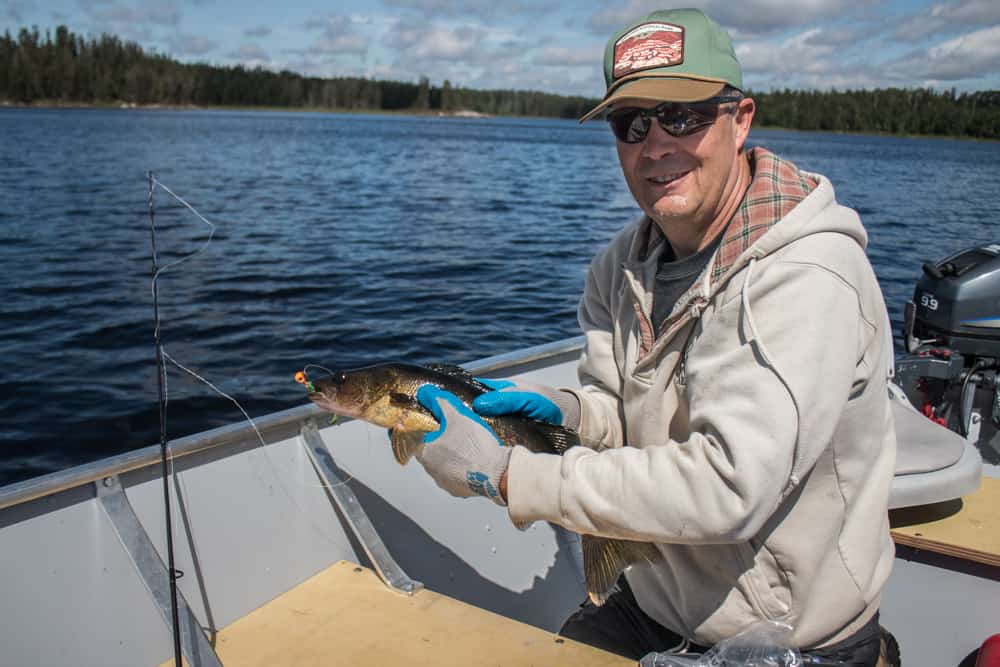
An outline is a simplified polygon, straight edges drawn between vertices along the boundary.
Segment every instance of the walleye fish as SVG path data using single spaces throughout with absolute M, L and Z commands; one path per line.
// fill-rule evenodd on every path
M 417 388 L 425 384 L 432 384 L 455 395 L 469 407 L 477 396 L 491 390 L 461 367 L 442 365 L 423 366 L 401 363 L 384 363 L 350 370 L 334 371 L 328 376 L 309 381 L 301 371 L 295 378 L 309 390 L 309 398 L 321 408 L 337 415 L 356 418 L 391 430 L 392 451 L 397 461 L 403 466 L 422 448 L 424 435 L 439 428 L 438 422 L 416 399 Z M 605 602 L 622 572 L 633 563 L 659 560 L 662 556 L 652 543 L 581 535 L 586 584 L 589 598 L 598 606 Z M 578 435 L 573 431 L 521 415 L 505 415 L 496 417 L 482 417 L 506 446 L 522 445 L 534 452 L 560 454 L 580 444 Z

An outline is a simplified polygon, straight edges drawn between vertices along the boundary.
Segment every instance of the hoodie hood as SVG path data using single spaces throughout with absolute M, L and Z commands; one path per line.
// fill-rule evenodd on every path
M 824 209 L 838 208 L 832 185 L 826 177 L 801 170 L 791 162 L 780 158 L 763 148 L 754 148 L 748 154 L 753 178 L 742 203 L 731 221 L 712 266 L 710 277 L 713 287 L 744 266 L 753 258 L 760 259 L 802 237 L 819 232 L 838 232 L 850 236 L 864 249 L 867 244 L 867 236 L 857 216 L 822 215 Z

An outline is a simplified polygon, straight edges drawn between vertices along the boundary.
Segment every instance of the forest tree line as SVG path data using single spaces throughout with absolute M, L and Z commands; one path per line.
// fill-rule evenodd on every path
M 519 90 L 481 90 L 452 86 L 448 80 L 436 87 L 425 76 L 415 83 L 352 77 L 322 78 L 305 76 L 287 71 L 181 63 L 163 55 L 147 52 L 139 45 L 108 34 L 89 39 L 71 32 L 66 26 L 58 26 L 54 33 L 22 28 L 15 39 L 8 31 L 0 39 L 0 101 L 17 104 L 133 104 L 137 105 L 275 107 L 294 109 L 365 110 L 435 112 L 474 111 L 486 114 L 574 118 L 584 115 L 598 100 Z M 957 94 L 955 90 L 891 89 L 849 91 L 750 91 L 758 103 L 755 125 L 795 129 L 1000 138 L 1000 90 Z

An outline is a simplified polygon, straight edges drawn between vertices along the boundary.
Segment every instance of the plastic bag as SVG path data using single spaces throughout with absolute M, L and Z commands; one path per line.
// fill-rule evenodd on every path
M 759 621 L 737 635 L 721 641 L 701 655 L 661 653 L 649 653 L 640 660 L 640 667 L 801 667 L 803 663 L 801 655 L 791 644 L 792 627 L 786 624 L 772 621 Z

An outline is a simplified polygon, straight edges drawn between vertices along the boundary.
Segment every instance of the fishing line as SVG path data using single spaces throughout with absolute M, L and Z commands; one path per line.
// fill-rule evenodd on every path
M 255 422 L 239 402 L 233 397 L 220 389 L 210 381 L 188 368 L 178 362 L 164 350 L 163 353 L 164 357 L 180 369 L 189 374 L 206 385 L 221 396 L 231 401 L 240 411 L 253 429 L 262 446 L 266 447 L 266 443 L 263 438 Z
M 316 364 L 308 364 L 303 367 L 303 372 L 307 373 L 309 368 L 315 368 L 324 371 L 332 377 L 335 374 L 331 370 L 323 366 Z
M 150 172 L 150 204 L 152 212 L 152 194 L 154 186 L 160 188 L 187 209 L 209 228 L 209 234 L 196 250 L 155 270 L 151 288 L 155 298 L 158 291 L 157 280 L 164 273 L 204 252 L 213 240 L 217 227 L 202 214 L 191 204 L 159 180 Z M 226 393 L 206 378 L 180 363 L 166 351 L 160 343 L 159 348 L 164 358 L 176 367 L 207 386 L 218 395 L 230 401 L 235 405 L 252 428 L 261 447 L 261 452 L 272 468 L 278 469 L 277 464 L 271 460 L 266 448 L 267 444 L 254 420 L 236 398 Z M 354 475 L 347 470 L 348 475 L 346 479 L 332 485 L 324 482 L 317 484 L 299 484 L 306 488 L 318 488 L 331 489 L 342 484 L 346 484 L 354 479 Z M 164 388 L 163 402 L 165 407 L 169 400 L 165 363 L 160 369 L 160 381 Z M 160 333 L 160 322 L 158 315 L 155 324 L 155 332 L 158 340 Z M 288 498 L 298 507 L 289 491 L 283 488 Z M 284 487 L 281 475 L 277 477 L 280 486 Z M 154 243 L 153 254 L 156 261 L 156 251 Z M 311 364 L 319 369 L 324 367 Z

